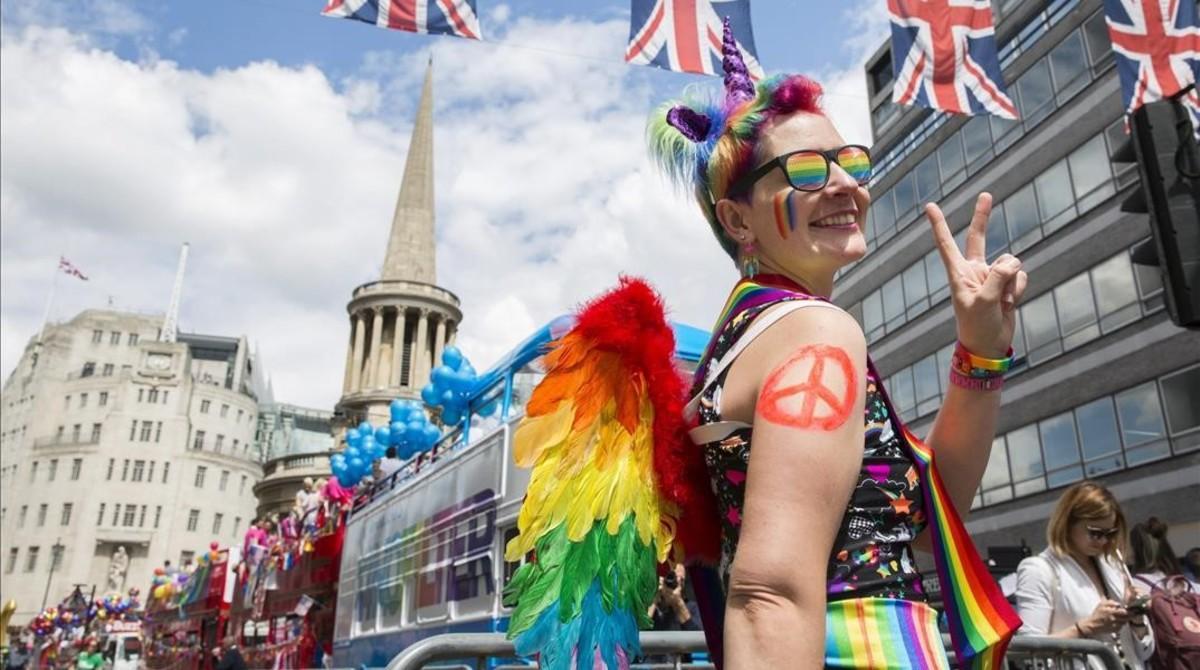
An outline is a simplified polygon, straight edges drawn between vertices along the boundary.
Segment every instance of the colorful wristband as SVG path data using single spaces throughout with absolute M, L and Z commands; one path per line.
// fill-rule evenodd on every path
M 951 366 L 951 371 L 972 378 L 984 378 L 1001 377 L 1010 369 L 1013 359 L 1013 351 L 1011 347 L 1007 351 L 1005 358 L 995 359 L 986 358 L 973 354 L 959 342 L 956 346 L 952 355 Z
M 956 386 L 970 390 L 993 391 L 1001 390 L 1004 384 L 1004 377 L 1001 375 L 986 377 L 975 377 L 964 375 L 956 369 L 952 369 L 949 376 L 950 383 Z

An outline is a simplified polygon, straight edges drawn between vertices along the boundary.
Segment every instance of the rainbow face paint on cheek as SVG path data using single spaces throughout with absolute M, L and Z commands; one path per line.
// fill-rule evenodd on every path
M 777 193 L 774 198 L 774 213 L 777 230 L 781 238 L 786 240 L 795 229 L 795 221 L 791 197 L 795 191 L 788 190 Z
M 814 152 L 801 152 L 789 156 L 786 163 L 786 168 L 788 179 L 792 186 L 797 189 L 811 191 L 820 189 L 825 183 L 828 176 L 828 164 L 824 155 Z

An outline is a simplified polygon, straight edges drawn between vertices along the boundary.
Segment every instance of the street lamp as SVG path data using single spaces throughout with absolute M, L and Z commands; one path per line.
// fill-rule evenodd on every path
M 44 592 L 41 610 L 45 610 L 52 579 L 53 573 L 61 557 L 61 553 L 65 547 L 61 542 L 61 538 L 56 538 L 56 542 L 51 548 L 51 554 L 46 586 Z

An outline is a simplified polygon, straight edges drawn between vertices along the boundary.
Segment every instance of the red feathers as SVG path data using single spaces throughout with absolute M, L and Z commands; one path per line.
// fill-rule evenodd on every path
M 685 383 L 674 363 L 675 346 L 673 332 L 667 320 L 661 298 L 644 280 L 622 276 L 618 287 L 585 304 L 579 313 L 573 331 L 595 342 L 597 347 L 618 354 L 630 369 L 638 370 L 644 375 L 654 409 L 654 464 L 660 493 L 680 509 L 675 536 L 689 558 L 715 562 L 720 555 L 718 512 L 701 449 L 693 444 L 686 434 L 682 414 L 685 397 Z

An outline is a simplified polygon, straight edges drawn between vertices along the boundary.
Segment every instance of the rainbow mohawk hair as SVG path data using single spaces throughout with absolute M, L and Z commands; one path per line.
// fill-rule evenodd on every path
M 650 153 L 656 163 L 676 185 L 692 191 L 718 241 L 730 256 L 736 259 L 737 247 L 724 233 L 715 213 L 715 202 L 725 196 L 728 188 L 739 176 L 752 168 L 760 130 L 764 123 L 777 116 L 800 112 L 821 113 L 819 102 L 822 90 L 818 83 L 802 75 L 778 75 L 764 79 L 756 85 L 750 79 L 740 52 L 737 48 L 728 19 L 724 23 L 723 47 L 724 89 L 721 97 L 693 88 L 684 91 L 684 100 L 665 103 L 652 114 L 647 127 L 647 139 Z

